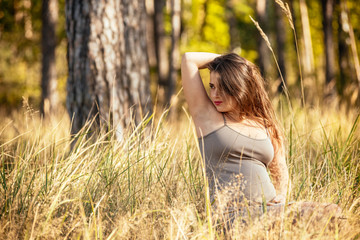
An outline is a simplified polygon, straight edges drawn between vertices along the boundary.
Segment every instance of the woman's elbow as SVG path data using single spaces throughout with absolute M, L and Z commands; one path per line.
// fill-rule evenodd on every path
M 182 61 L 181 62 L 182 66 L 186 64 L 189 60 L 189 52 L 185 52 L 182 56 Z

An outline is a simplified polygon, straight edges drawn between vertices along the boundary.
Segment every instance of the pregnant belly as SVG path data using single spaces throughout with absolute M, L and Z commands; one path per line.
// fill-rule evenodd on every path
M 246 199 L 251 201 L 260 202 L 266 201 L 267 202 L 271 200 L 276 196 L 276 192 L 265 167 L 262 163 L 252 160 L 243 160 L 238 163 L 234 163 L 228 162 L 222 164 L 218 170 L 218 183 L 220 188 L 231 185 L 239 187 L 239 191 L 241 191 Z

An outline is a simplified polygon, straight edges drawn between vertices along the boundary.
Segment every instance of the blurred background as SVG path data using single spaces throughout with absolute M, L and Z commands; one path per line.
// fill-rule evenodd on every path
M 146 0 L 148 61 L 150 69 L 150 81 L 152 100 L 160 104 L 168 102 L 180 88 L 176 78 L 180 77 L 179 70 L 181 54 L 187 51 L 206 51 L 220 53 L 233 51 L 258 64 L 268 84 L 268 89 L 273 96 L 283 92 L 280 75 L 272 54 L 250 16 L 258 23 L 268 38 L 292 99 L 304 99 L 308 105 L 316 105 L 326 103 L 329 99 L 349 108 L 356 107 L 359 99 L 360 79 L 359 55 L 360 19 L 360 7 L 357 0 L 291 0 L 285 1 L 259 0 Z M 0 104 L 1 114 L 6 114 L 22 107 L 24 99 L 36 109 L 40 109 L 42 102 L 42 77 L 52 78 L 55 82 L 58 107 L 64 108 L 66 99 L 66 84 L 68 71 L 67 58 L 67 42 L 65 14 L 65 0 L 49 0 L 45 1 L 27 0 L 0 0 Z M 52 74 L 44 74 L 44 63 L 54 64 Z M 55 61 L 49 61 L 46 55 L 52 52 L 51 48 L 55 49 Z M 174 5 L 178 11 L 172 11 Z

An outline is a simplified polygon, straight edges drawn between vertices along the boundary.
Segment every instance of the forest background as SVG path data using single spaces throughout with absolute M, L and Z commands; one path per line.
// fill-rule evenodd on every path
M 354 1 L 306 1 L 302 0 L 289 2 L 291 8 L 299 51 L 296 51 L 293 32 L 286 17 L 274 1 L 258 0 L 241 1 L 231 0 L 183 0 L 181 4 L 181 13 L 180 54 L 187 51 L 205 51 L 221 53 L 234 51 L 259 65 L 274 94 L 281 81 L 273 58 L 270 51 L 250 18 L 252 16 L 268 36 L 279 62 L 280 68 L 292 96 L 301 97 L 298 55 L 300 54 L 301 65 L 305 90 L 310 104 L 317 104 L 323 100 L 329 92 L 338 96 L 341 103 L 345 102 L 350 106 L 354 106 L 358 97 L 360 79 L 358 56 L 360 29 L 359 5 Z M 42 2 L 27 0 L 1 0 L 0 5 L 0 106 L 7 111 L 22 108 L 22 98 L 25 97 L 34 108 L 40 109 L 41 97 L 41 62 Z M 162 6 L 160 10 L 163 17 L 160 31 L 161 35 L 154 35 L 154 14 L 158 14 L 152 1 L 147 0 L 147 13 L 148 57 L 151 70 L 152 95 L 156 96 L 158 84 L 163 85 L 165 80 L 158 77 L 158 65 L 169 64 L 171 43 L 171 10 L 170 1 L 160 1 Z M 56 67 L 57 91 L 60 96 L 60 105 L 64 106 L 66 93 L 67 65 L 66 54 L 67 42 L 65 25 L 65 1 L 60 0 L 57 7 L 56 42 Z M 160 40 L 168 57 L 157 64 L 155 43 Z M 326 22 L 324 6 L 330 2 L 334 6 Z M 326 32 L 329 20 L 331 24 L 330 33 Z M 325 62 L 328 57 L 332 59 L 329 63 Z M 179 62 L 177 62 L 176 71 L 179 67 Z M 327 76 L 328 71 L 332 72 Z
M 286 1 L 288 7 L 278 0 L 146 0 L 146 55 L 149 71 L 148 78 L 153 110 L 151 119 L 142 119 L 131 126 L 121 142 L 116 141 L 117 137 L 113 131 L 98 134 L 96 140 L 85 138 L 93 122 L 86 123 L 74 131 L 71 127 L 71 111 L 67 111 L 67 94 L 71 88 L 67 82 L 69 71 L 67 57 L 69 36 L 66 27 L 65 1 L 0 0 L 0 168 L 0 239 L 35 238 L 106 238 L 110 239 L 147 238 L 185 239 L 192 238 L 226 238 L 228 234 L 236 238 L 284 238 L 307 239 L 311 238 L 358 239 L 360 235 L 359 229 L 360 203 L 359 132 L 358 125 L 360 93 L 359 41 L 360 37 L 360 7 L 356 0 Z M 337 203 L 343 210 L 343 219 L 349 222 L 345 226 L 331 225 L 334 218 L 325 214 L 325 222 L 311 217 L 294 226 L 291 217 L 280 220 L 279 227 L 269 224 L 259 229 L 255 223 L 240 231 L 241 227 L 226 231 L 215 223 L 221 222 L 221 217 L 207 212 L 208 201 L 202 171 L 200 156 L 181 91 L 179 66 L 182 53 L 188 51 L 235 52 L 259 65 L 286 137 L 287 161 L 292 182 L 292 190 L 287 197 L 292 201 L 314 201 L 322 203 Z M 48 42 L 53 42 L 54 61 L 49 58 Z M 44 65 L 51 62 L 55 66 L 44 75 Z M 44 3 L 53 3 L 44 14 Z M 209 73 L 203 70 L 202 74 L 206 80 Z M 46 35 L 53 30 L 54 36 Z M 55 97 L 54 103 L 48 96 Z

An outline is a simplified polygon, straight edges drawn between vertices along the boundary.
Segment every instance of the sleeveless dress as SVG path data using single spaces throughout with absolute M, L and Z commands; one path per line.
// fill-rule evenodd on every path
M 242 192 L 242 196 L 249 202 L 262 203 L 270 201 L 276 196 L 276 192 L 267 172 L 266 168 L 274 156 L 274 149 L 269 137 L 262 139 L 255 139 L 244 135 L 229 127 L 223 114 L 224 121 L 224 125 L 218 129 L 198 139 L 200 148 L 206 167 L 206 173 L 209 183 L 211 200 L 214 200 L 216 192 L 218 192 L 230 185 L 233 185 L 241 179 L 241 185 L 237 190 Z

